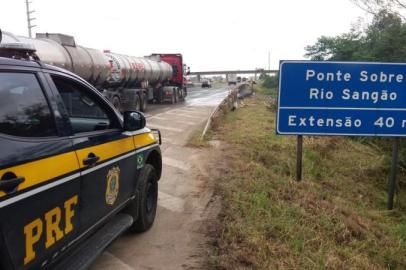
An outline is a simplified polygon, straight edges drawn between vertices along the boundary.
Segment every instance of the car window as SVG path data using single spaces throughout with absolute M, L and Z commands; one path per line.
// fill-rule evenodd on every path
M 27 73 L 18 73 L 0 72 L 0 132 L 4 134 L 23 137 L 44 137 L 56 135 L 56 129 L 54 120 L 43 92 L 35 74 Z
M 89 93 L 89 89 L 83 85 L 71 80 L 57 76 L 51 76 L 63 101 L 66 110 L 69 116 L 72 128 L 75 134 L 79 133 L 96 131 L 105 129 L 116 128 L 115 123 L 109 116 L 109 115 L 97 100 L 97 98 Z

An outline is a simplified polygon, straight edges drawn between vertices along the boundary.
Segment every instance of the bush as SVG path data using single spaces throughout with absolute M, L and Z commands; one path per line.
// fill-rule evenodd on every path
M 262 86 L 268 88 L 278 88 L 279 82 L 279 78 L 276 74 L 276 76 L 272 76 L 266 75 L 263 81 Z

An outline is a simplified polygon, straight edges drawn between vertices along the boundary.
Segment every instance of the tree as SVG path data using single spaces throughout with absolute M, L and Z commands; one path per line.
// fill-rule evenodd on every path
M 374 16 L 373 20 L 365 29 L 361 29 L 354 27 L 347 33 L 334 37 L 328 37 L 324 36 L 320 37 L 314 45 L 307 46 L 305 57 L 309 57 L 312 60 L 327 60 L 350 61 L 386 61 L 397 62 L 406 60 L 406 25 L 397 14 L 391 13 L 386 10 L 382 10 Z
M 312 60 L 354 60 L 356 59 L 361 60 L 364 58 L 361 54 L 363 51 L 362 47 L 364 43 L 362 35 L 359 33 L 351 32 L 337 37 L 329 37 L 323 36 L 319 38 L 316 44 L 308 46 L 304 49 L 308 52 L 304 55 Z
M 390 13 L 398 15 L 401 19 L 406 19 L 406 18 L 403 14 L 404 11 L 406 11 L 406 1 L 404 0 L 351 0 L 352 2 L 365 11 L 371 14 L 375 15 L 379 13 L 380 11 L 384 10 Z

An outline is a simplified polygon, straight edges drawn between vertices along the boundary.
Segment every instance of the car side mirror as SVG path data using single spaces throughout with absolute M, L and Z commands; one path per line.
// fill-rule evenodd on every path
M 146 124 L 146 120 L 144 115 L 143 114 L 143 113 L 136 111 L 125 111 L 123 115 L 124 117 L 124 130 L 127 131 L 135 131 L 144 128 Z

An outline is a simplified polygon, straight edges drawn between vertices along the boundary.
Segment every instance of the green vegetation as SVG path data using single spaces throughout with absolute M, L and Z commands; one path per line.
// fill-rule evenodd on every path
M 327 37 L 323 36 L 319 38 L 317 42 L 313 45 L 305 47 L 307 52 L 306 56 L 314 60 L 329 60 L 352 61 L 378 61 L 401 62 L 406 58 L 406 25 L 398 15 L 383 10 L 376 14 L 371 23 L 364 28 L 359 24 L 354 26 L 349 32 L 336 37 Z
M 262 94 L 266 95 L 270 95 L 271 97 L 276 99 L 277 98 L 277 94 L 279 83 L 279 77 L 277 76 L 270 76 L 266 74 L 264 74 L 260 76 L 260 80 L 254 87 L 255 91 Z
M 395 9 L 401 9 L 405 10 L 406 6 L 397 6 L 397 3 L 402 5 L 403 1 L 399 1 L 387 0 L 381 1 L 353 0 L 367 9 L 365 5 L 369 3 L 371 8 L 370 12 L 375 13 L 373 21 L 363 29 L 360 24 L 354 26 L 349 32 L 339 36 L 333 37 L 320 37 L 317 42 L 313 45 L 306 47 L 307 52 L 306 56 L 313 60 L 318 60 L 357 61 L 374 61 L 397 62 L 404 62 L 406 58 L 406 24 L 397 12 L 389 11 Z M 376 146 L 382 151 L 386 153 L 390 153 L 391 144 L 389 139 L 383 138 L 355 138 L 355 140 L 361 141 L 367 144 Z M 401 148 L 400 161 L 402 167 L 406 168 L 406 149 Z M 402 139 L 403 145 L 406 140 Z M 379 7 L 380 11 L 376 11 Z M 384 7 L 388 9 L 381 9 Z
M 218 192 L 222 197 L 223 208 L 220 216 L 219 227 L 211 260 L 213 268 L 222 269 L 406 269 L 406 193 L 400 189 L 393 212 L 386 210 L 386 183 L 388 178 L 389 162 L 388 156 L 378 148 L 343 137 L 304 137 L 303 182 L 294 181 L 295 171 L 296 138 L 292 136 L 275 136 L 275 113 L 268 97 L 258 96 L 245 100 L 246 106 L 225 116 L 221 123 L 210 135 L 210 139 L 223 141 L 219 164 L 225 162 L 227 166 L 221 166 L 221 175 L 215 180 L 218 184 Z M 398 178 L 402 180 L 400 186 L 405 185 L 405 171 L 400 171 Z
M 376 14 L 380 12 L 382 10 L 386 10 L 391 13 L 393 13 L 405 19 L 405 17 L 402 13 L 406 10 L 406 1 L 404 0 L 350 0 L 354 3 L 359 7 L 370 14 Z

